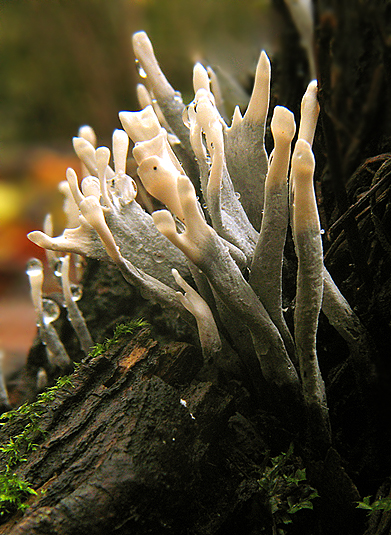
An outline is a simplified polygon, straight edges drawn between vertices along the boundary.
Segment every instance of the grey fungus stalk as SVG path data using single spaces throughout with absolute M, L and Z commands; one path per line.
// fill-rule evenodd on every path
M 63 373 L 69 370 L 71 363 L 70 359 L 55 329 L 51 324 L 59 316 L 59 307 L 55 302 L 47 300 L 45 302 L 42 295 L 42 289 L 44 277 L 42 263 L 37 259 L 31 259 L 28 263 L 26 271 L 29 279 L 31 290 L 31 297 L 37 316 L 37 324 L 40 338 L 46 349 L 50 371 L 53 372 L 57 369 Z
M 180 275 L 177 270 L 173 269 L 172 272 L 176 282 L 180 288 L 184 291 L 184 294 L 177 292 L 178 299 L 181 303 L 195 318 L 197 322 L 198 331 L 202 350 L 205 361 L 209 361 L 220 351 L 222 346 L 220 337 L 217 326 L 212 313 L 208 305 L 204 300 Z
M 302 139 L 298 139 L 292 158 L 291 180 L 292 184 L 292 230 L 298 262 L 295 316 L 295 339 L 303 388 L 304 399 L 311 417 L 315 417 L 317 422 L 317 428 L 321 430 L 326 442 L 330 437 L 328 410 L 327 406 L 325 388 L 319 367 L 316 349 L 316 339 L 319 315 L 322 303 L 323 291 L 323 254 L 318 213 L 313 184 L 313 177 L 315 162 L 309 143 Z
M 371 358 L 371 349 L 374 345 L 368 332 L 362 323 L 340 291 L 325 267 L 323 273 L 324 289 L 322 307 L 322 311 L 328 319 L 330 323 L 347 343 L 350 351 L 352 365 L 357 383 L 363 392 L 369 386 L 373 385 L 376 375 L 374 364 Z
M 120 111 L 119 116 L 123 129 L 114 131 L 111 149 L 98 146 L 89 129 L 81 130 L 72 143 L 84 167 L 81 184 L 73 170 L 67 171 L 67 182 L 63 189 L 69 209 L 66 228 L 60 237 L 36 231 L 28 237 L 42 247 L 65 253 L 73 252 L 115 264 L 129 283 L 139 287 L 143 296 L 173 310 L 198 331 L 201 347 L 206 359 L 218 355 L 217 362 L 232 354 L 255 376 L 263 375 L 274 401 L 292 406 L 298 427 L 305 412 L 324 446 L 330 443 L 330 435 L 325 390 L 316 353 L 316 336 L 321 305 L 331 324 L 346 338 L 353 352 L 359 343 L 362 356 L 367 342 L 360 323 L 324 268 L 319 222 L 313 188 L 314 157 L 311 150 L 319 111 L 316 80 L 310 83 L 302 101 L 298 140 L 291 158 L 291 146 L 295 131 L 294 115 L 285 108 L 276 106 L 271 124 L 275 148 L 269 159 L 265 149 L 265 126 L 268 113 L 271 69 L 266 53 L 261 53 L 256 70 L 254 87 L 247 110 L 243 116 L 236 107 L 230 127 L 225 122 L 222 97 L 214 72 L 197 62 L 193 72 L 194 99 L 186 106 L 162 73 L 145 31 L 133 35 L 133 45 L 143 84 L 137 88 L 141 111 Z M 289 217 L 298 260 L 296 305 L 294 333 L 287 328 L 282 309 L 282 268 Z M 140 205 L 134 180 L 127 173 L 129 138 L 133 143 L 132 154 L 137 166 L 138 179 L 150 195 L 165 206 L 155 211 L 153 202 Z M 178 294 L 177 285 L 185 292 Z
M 274 110 L 271 126 L 275 144 L 269 169 L 266 177 L 264 197 L 264 210 L 259 239 L 256 246 L 251 266 L 250 284 L 265 307 L 272 320 L 278 329 L 283 339 L 290 358 L 294 361 L 295 357 L 294 341 L 283 316 L 282 307 L 282 276 L 283 254 L 289 218 L 288 197 L 288 173 L 292 141 L 295 133 L 295 121 L 292 113 L 285 108 L 277 106 Z
M 78 298 L 75 294 L 69 280 L 70 256 L 69 254 L 63 258 L 62 262 L 61 279 L 64 298 L 69 320 L 71 323 L 75 331 L 80 342 L 81 347 L 85 355 L 87 356 L 93 345 L 92 339 L 83 316 L 77 305 Z
M 168 211 L 154 212 L 154 220 L 159 230 L 179 248 L 207 277 L 212 287 L 231 312 L 236 314 L 249 329 L 262 370 L 266 380 L 278 390 L 285 388 L 291 390 L 294 396 L 299 398 L 299 389 L 298 378 L 294 367 L 287 354 L 282 340 L 276 328 L 270 319 L 264 308 L 234 262 L 227 249 L 213 228 L 209 227 L 200 214 L 198 207 L 194 189 L 187 177 L 180 177 L 178 181 L 178 191 L 185 215 L 186 231 L 180 234 L 176 230 L 174 221 Z

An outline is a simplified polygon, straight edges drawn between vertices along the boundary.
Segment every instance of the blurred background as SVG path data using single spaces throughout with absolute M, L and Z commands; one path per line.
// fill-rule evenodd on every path
M 277 11 L 269 0 L 0 0 L 0 346 L 9 354 L 24 356 L 34 336 L 35 330 L 34 312 L 30 303 L 25 265 L 30 256 L 42 257 L 42 251 L 27 240 L 26 235 L 30 230 L 41 229 L 45 214 L 56 210 L 60 202 L 57 185 L 65 176 L 66 167 L 78 165 L 72 151 L 71 138 L 76 134 L 80 125 L 89 124 L 96 130 L 100 144 L 110 143 L 111 132 L 119 126 L 118 111 L 138 109 L 134 91 L 138 76 L 131 47 L 131 34 L 142 29 L 148 33 L 162 68 L 172 85 L 182 92 L 185 104 L 192 99 L 192 66 L 197 59 L 220 68 L 222 77 L 226 77 L 233 102 L 245 103 L 260 50 L 264 47 L 271 57 L 278 47 L 281 22 Z

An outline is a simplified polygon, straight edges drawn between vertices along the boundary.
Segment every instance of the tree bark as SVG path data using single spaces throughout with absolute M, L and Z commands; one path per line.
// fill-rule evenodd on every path
M 71 377 L 71 383 L 59 388 L 54 399 L 47 404 L 39 423 L 40 431 L 34 441 L 39 445 L 13 471 L 31 485 L 38 494 L 28 499 L 26 512 L 5 516 L 0 535 L 141 535 L 153 533 L 218 535 L 271 532 L 272 522 L 268 500 L 261 494 L 258 482 L 269 456 L 268 451 L 286 451 L 293 437 L 271 413 L 256 410 L 246 395 L 246 390 L 238 386 L 234 395 L 199 377 L 203 362 L 198 349 L 181 341 L 163 345 L 152 338 L 149 328 L 144 328 L 130 340 L 125 337 L 102 354 L 85 359 Z M 322 500 L 315 516 L 311 510 L 298 517 L 297 525 L 302 535 L 312 533 L 321 526 L 325 535 L 337 532 L 357 534 L 357 515 L 352 503 L 361 497 L 343 467 L 342 458 L 331 448 L 325 461 L 308 462 L 308 476 L 321 492 Z M 27 421 L 22 417 L 0 428 L 0 443 L 4 444 L 23 431 Z M 331 526 L 328 519 L 337 512 Z M 255 414 L 258 425 L 251 419 Z
M 182 533 L 183 528 L 196 532 L 213 524 L 221 524 L 228 512 L 239 501 L 236 492 L 242 479 L 239 469 L 229 470 L 227 456 L 221 454 L 222 438 L 227 432 L 228 419 L 233 413 L 232 397 L 208 383 L 189 384 L 203 363 L 197 348 L 184 343 L 173 343 L 165 347 L 152 339 L 147 328 L 130 341 L 123 341 L 105 353 L 84 362 L 72 376 L 72 384 L 59 390 L 54 401 L 48 404 L 41 422 L 43 440 L 36 451 L 28 456 L 28 460 L 17 467 L 16 472 L 37 490 L 38 496 L 30 498 L 28 511 L 21 517 L 17 514 L 0 528 L 0 533 L 12 535 L 54 533 L 58 535 L 114 533 Z M 17 433 L 23 421 L 2 428 L 0 440 L 4 443 L 9 434 Z M 220 497 L 216 503 L 216 488 Z

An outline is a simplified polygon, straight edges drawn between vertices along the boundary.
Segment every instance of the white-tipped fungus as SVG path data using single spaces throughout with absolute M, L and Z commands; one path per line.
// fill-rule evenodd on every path
M 129 138 L 127 134 L 124 130 L 116 129 L 113 134 L 112 150 L 113 154 L 115 174 L 113 178 L 114 184 L 114 192 L 115 194 L 122 204 L 127 204 L 133 202 L 137 193 L 137 187 L 133 178 L 126 174 L 126 162 L 129 144 Z
M 45 309 L 42 294 L 42 289 L 44 277 L 42 263 L 37 259 L 32 259 L 27 263 L 26 274 L 28 275 L 30 284 L 32 301 L 37 314 L 37 324 L 41 340 L 45 346 L 51 372 L 57 368 L 62 372 L 67 371 L 71 363 L 70 359 L 57 333 L 51 323 L 58 317 L 59 311 L 58 306 L 54 301 L 52 306 L 57 307 L 57 312 L 53 313 L 51 309 Z
M 316 424 L 320 433 L 324 435 L 325 443 L 329 440 L 330 430 L 325 388 L 319 367 L 316 348 L 316 338 L 319 314 L 321 309 L 323 293 L 323 254 L 319 219 L 313 183 L 313 176 L 315 163 L 310 144 L 300 138 L 296 144 L 292 158 L 291 176 L 293 197 L 292 212 L 292 228 L 298 262 L 297 279 L 296 304 L 294 318 L 294 331 L 296 347 L 300 368 L 304 398 L 312 416 L 316 418 Z
M 172 273 L 177 284 L 186 293 L 177 292 L 178 299 L 182 304 L 196 319 L 201 346 L 205 360 L 211 359 L 221 348 L 221 342 L 217 326 L 212 313 L 208 305 L 205 301 L 180 275 L 177 270 L 173 269 Z
M 63 211 L 66 217 L 66 228 L 70 229 L 73 228 L 77 228 L 79 224 L 79 210 L 78 206 L 75 201 L 70 188 L 69 183 L 66 179 L 60 182 L 58 187 L 59 191 L 64 195 Z M 45 229 L 44 230 L 46 234 L 51 235 Z
M 242 118 L 239 108 L 235 109 L 231 127 L 224 131 L 224 140 L 226 163 L 234 188 L 240 195 L 241 203 L 251 223 L 256 230 L 260 230 L 264 200 L 264 183 L 268 168 L 268 158 L 266 153 L 264 141 L 265 131 L 265 123 L 269 106 L 270 80 L 271 71 L 269 59 L 263 50 L 257 65 L 254 85 L 247 111 Z
M 94 147 L 96 147 L 97 142 L 97 138 L 95 132 L 91 126 L 87 125 L 84 125 L 79 128 L 78 133 L 78 137 L 80 137 L 86 140 Z
M 167 206 L 167 208 L 181 220 L 184 221 L 184 216 L 177 190 L 177 180 L 180 173 L 168 162 L 157 156 L 150 156 L 142 161 L 138 169 L 138 173 L 145 188 L 150 194 Z
M 151 139 L 160 133 L 161 129 L 161 126 L 152 106 L 148 105 L 142 110 L 137 112 L 121 111 L 119 114 L 119 118 L 124 129 L 131 140 L 135 143 Z
M 275 144 L 272 159 L 265 182 L 265 194 L 264 211 L 259 238 L 255 251 L 251 267 L 250 284 L 263 303 L 272 320 L 281 334 L 290 357 L 294 359 L 295 352 L 293 339 L 285 322 L 282 311 L 282 277 L 283 255 L 288 224 L 288 173 L 291 151 L 291 145 L 295 132 L 295 123 L 293 114 L 285 108 L 276 105 L 272 118 L 271 128 Z
M 51 214 L 47 214 L 44 219 L 43 228 L 43 232 L 48 235 L 48 236 L 53 237 L 53 219 Z M 58 255 L 53 251 L 49 249 L 46 249 L 45 252 L 48 264 L 52 269 L 56 266 L 58 259 Z
M 198 62 L 194 65 L 193 72 L 193 86 L 195 95 L 199 89 L 203 89 L 208 92 L 210 92 L 210 82 L 208 72 L 202 65 L 202 64 Z
M 301 120 L 298 135 L 298 139 L 302 139 L 308 142 L 312 146 L 320 109 L 317 97 L 317 80 L 312 80 L 309 84 L 302 100 L 301 107 Z
M 319 111 L 316 80 L 310 83 L 302 101 L 298 139 L 291 159 L 291 146 L 296 124 L 290 111 L 277 105 L 271 123 L 275 148 L 269 160 L 265 148 L 265 124 L 269 105 L 270 63 L 265 52 L 261 53 L 256 70 L 253 92 L 244 116 L 236 106 L 230 128 L 221 115 L 222 100 L 215 74 L 198 63 L 193 70 L 194 100 L 185 108 L 179 93 L 172 88 L 159 67 L 146 32 L 137 32 L 133 37 L 134 50 L 145 86 L 138 85 L 138 95 L 142 110 L 137 112 L 121 111 L 119 116 L 124 130 L 116 130 L 113 135 L 114 170 L 109 166 L 110 150 L 104 146 L 95 150 L 96 140 L 85 126 L 73 140 L 75 151 L 88 170 L 80 188 L 75 170 L 67 170 L 67 183 L 62 189 L 66 197 L 67 227 L 61 236 L 53 238 L 51 230 L 30 233 L 29 238 L 42 247 L 65 252 L 74 252 L 106 261 L 111 258 L 129 283 L 139 286 L 143 294 L 153 301 L 172 308 L 194 326 L 192 314 L 196 317 L 202 349 L 207 358 L 220 349 L 220 328 L 229 333 L 234 349 L 247 364 L 250 353 L 257 356 L 262 374 L 278 397 L 284 397 L 301 412 L 305 406 L 314 417 L 325 444 L 330 444 L 325 390 L 316 356 L 316 336 L 324 286 L 323 308 L 330 321 L 353 348 L 356 335 L 362 340 L 359 351 L 368 343 L 362 327 L 324 268 L 319 220 L 313 184 L 314 158 L 311 150 Z M 294 334 L 289 331 L 282 314 L 282 275 L 283 255 L 289 216 L 298 262 Z M 169 209 L 157 210 L 150 217 L 135 199 L 136 191 L 133 179 L 125 173 L 129 138 L 134 142 L 133 155 L 138 165 L 138 174 L 147 191 Z M 42 298 L 42 267 L 32 264 L 29 275 L 42 338 L 47 344 L 49 358 L 53 358 L 54 331 L 44 326 Z M 72 307 L 67 279 L 67 258 L 63 265 L 63 280 L 68 308 Z M 199 293 L 180 276 L 179 272 L 194 279 Z M 301 382 L 292 360 L 298 354 Z M 171 275 L 186 294 L 174 291 Z M 288 200 L 288 165 L 291 169 Z
M 100 187 L 103 205 L 107 208 L 111 210 L 113 209 L 112 198 L 109 192 L 107 184 L 107 172 L 109 164 L 110 158 L 110 150 L 106 147 L 98 147 L 95 152 L 95 156 L 96 160 L 98 177 L 100 182 Z
M 177 180 L 177 186 L 178 194 L 184 215 L 185 231 L 181 233 L 178 232 L 174 220 L 169 212 L 165 210 L 156 211 L 152 215 L 155 224 L 159 231 L 164 235 L 175 245 L 192 261 L 196 264 L 204 254 L 210 234 L 214 232 L 212 228 L 207 224 L 202 214 L 196 195 L 194 188 L 187 176 L 180 175 Z
M 262 51 L 259 58 L 256 69 L 254 84 L 251 97 L 243 119 L 244 121 L 248 121 L 254 123 L 265 124 L 269 106 L 270 85 L 271 73 L 271 68 L 269 59 L 265 51 Z

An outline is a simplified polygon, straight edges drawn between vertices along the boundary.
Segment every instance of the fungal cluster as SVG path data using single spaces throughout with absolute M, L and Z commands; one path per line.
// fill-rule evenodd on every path
M 225 121 L 221 92 L 214 72 L 197 63 L 193 71 L 194 100 L 185 106 L 180 94 L 172 88 L 159 67 L 150 41 L 144 31 L 133 35 L 134 52 L 145 84 L 136 87 L 141 111 L 121 111 L 119 117 L 123 128 L 114 131 L 111 151 L 106 147 L 97 148 L 92 129 L 84 126 L 73 141 L 74 148 L 82 163 L 82 178 L 69 168 L 61 190 L 65 196 L 67 227 L 61 236 L 53 237 L 51 232 L 33 231 L 28 237 L 34 243 L 67 259 L 70 253 L 114 263 L 128 282 L 139 287 L 144 296 L 174 310 L 197 330 L 205 360 L 234 351 L 244 363 L 253 354 L 272 395 L 286 399 L 307 414 L 325 443 L 331 439 L 325 389 L 316 354 L 316 337 L 321 307 L 330 321 L 356 353 L 366 342 L 365 331 L 324 267 L 320 226 L 313 184 L 315 160 L 311 149 L 319 111 L 316 80 L 310 83 L 302 101 L 300 124 L 293 150 L 292 143 L 296 133 L 295 116 L 287 109 L 278 105 L 274 108 L 271 121 L 274 149 L 269 156 L 265 149 L 265 126 L 269 108 L 270 64 L 266 54 L 262 51 L 256 70 L 253 92 L 244 116 L 236 107 L 230 127 Z M 290 226 L 298 262 L 293 331 L 287 326 L 283 310 L 282 274 L 285 241 Z M 86 326 L 79 317 L 74 324 L 86 353 L 91 342 Z M 130 140 L 141 188 L 126 172 Z M 35 298 L 43 336 L 48 336 L 40 300 Z M 69 316 L 79 316 L 72 305 L 68 305 Z M 66 259 L 63 264 L 63 278 L 68 268 Z

